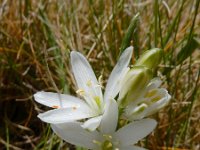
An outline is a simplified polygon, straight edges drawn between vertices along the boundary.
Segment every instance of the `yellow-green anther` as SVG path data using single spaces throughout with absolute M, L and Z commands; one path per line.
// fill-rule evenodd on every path
M 151 99 L 152 104 L 153 103 L 154 103 L 160 100 L 162 97 L 158 96 Z
M 84 96 L 85 95 L 85 91 L 83 89 L 79 89 L 75 92 L 81 96 Z
M 112 136 L 108 134 L 103 134 L 103 137 L 108 140 L 111 140 L 112 138 Z
M 154 69 L 158 66 L 162 59 L 162 56 L 163 50 L 158 48 L 154 48 L 154 49 L 149 50 L 143 53 L 136 62 L 136 64 L 134 65 L 139 66 L 144 66 L 150 69 Z
M 104 134 L 103 136 L 106 140 L 103 142 L 102 147 L 103 150 L 113 150 L 113 144 L 109 141 L 111 141 L 112 137 L 111 135 Z
M 122 87 L 120 91 L 119 98 L 120 105 L 123 107 L 127 106 L 130 103 L 137 99 L 144 91 L 144 89 L 147 85 L 151 79 L 152 78 L 152 74 L 151 70 L 143 66 L 136 66 L 132 68 L 131 68 L 125 76 L 124 78 Z
M 103 144 L 99 141 L 95 140 L 91 141 L 95 144 L 99 145 L 100 146 Z
M 101 107 L 101 101 L 99 96 L 94 96 L 94 99 L 96 103 L 99 108 Z
M 154 97 L 152 96 L 156 95 L 157 91 L 158 90 L 154 89 L 150 91 L 145 94 L 144 97 L 147 98 Z

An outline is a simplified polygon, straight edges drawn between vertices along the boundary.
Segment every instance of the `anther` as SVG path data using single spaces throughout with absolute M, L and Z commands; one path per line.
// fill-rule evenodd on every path
M 95 140 L 91 141 L 95 144 L 99 145 L 100 147 L 102 143 L 99 141 Z
M 98 79 L 98 81 L 101 87 L 103 84 L 103 76 L 101 74 Z
M 60 107 L 56 105 L 55 105 L 54 105 L 51 107 L 56 109 Z
M 157 90 L 155 89 L 152 90 L 147 92 L 144 97 L 147 98 L 154 96 L 157 92 Z
M 75 92 L 78 94 L 82 96 L 85 95 L 85 91 L 83 89 L 79 89 Z
M 103 135 L 107 140 L 111 140 L 112 138 L 112 136 L 110 135 L 105 134 Z

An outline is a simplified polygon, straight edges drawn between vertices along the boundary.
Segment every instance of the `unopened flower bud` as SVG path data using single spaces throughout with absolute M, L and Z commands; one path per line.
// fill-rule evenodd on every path
M 143 52 L 145 53 L 141 55 L 138 60 L 137 60 L 135 65 L 138 66 L 144 66 L 150 69 L 153 69 L 157 67 L 161 61 L 162 59 L 162 53 L 163 53 L 162 49 L 156 48 L 149 50 L 145 52 Z
M 123 114 L 124 118 L 126 118 L 131 121 L 136 120 L 138 120 L 146 117 L 155 113 L 168 104 L 171 98 L 171 97 L 166 89 L 158 87 L 161 85 L 161 81 L 159 78 L 155 78 L 153 79 L 152 79 L 143 91 L 144 91 L 142 94 L 124 109 L 124 113 Z
M 128 71 L 124 78 L 123 82 L 122 87 L 119 94 L 119 102 L 122 107 L 124 107 L 128 105 L 128 104 L 136 99 L 140 96 L 151 79 L 152 78 L 152 74 L 151 70 L 143 66 L 134 66 L 133 68 Z

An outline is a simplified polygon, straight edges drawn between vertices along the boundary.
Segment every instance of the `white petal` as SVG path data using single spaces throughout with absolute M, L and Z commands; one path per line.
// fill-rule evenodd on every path
M 116 140 L 114 141 L 119 141 L 121 146 L 126 146 L 134 144 L 138 141 L 146 136 L 155 128 L 156 124 L 157 124 L 155 120 L 151 119 L 142 119 L 144 120 L 132 122 L 118 130 L 118 131 L 114 133 L 113 138 Z
M 141 106 L 131 106 L 126 108 L 123 115 L 126 116 L 124 117 L 130 121 L 137 120 L 144 118 L 147 112 L 146 110 L 149 109 L 144 107 L 142 105 L 144 104 L 139 105 Z M 142 107 L 143 107 L 144 110 L 142 111 L 140 111 L 142 109 Z M 137 109 L 138 111 L 140 112 L 137 112 Z M 139 110 L 138 109 L 141 109 Z
M 64 108 L 71 107 L 78 107 L 82 106 L 82 107 L 87 105 L 84 101 L 80 99 L 73 96 L 67 95 L 68 94 L 63 94 L 48 92 L 41 91 L 34 94 L 34 96 L 35 101 L 37 101 L 37 102 L 46 106 L 53 107 L 53 108 L 57 108 L 64 107 Z
M 141 147 L 135 146 L 134 146 L 130 145 L 132 146 L 119 147 L 119 150 L 148 150 L 146 149 Z
M 106 89 L 105 90 L 104 99 L 105 101 L 109 99 L 114 99 L 115 97 L 118 93 L 121 87 L 121 81 L 126 73 L 127 73 L 128 67 L 128 65 L 132 56 L 133 48 L 131 45 L 130 47 L 129 47 L 124 51 L 119 59 L 119 60 L 116 65 L 112 71 L 107 83 Z
M 159 93 L 161 96 L 159 97 L 163 97 L 162 98 L 153 104 L 149 106 L 147 110 L 145 111 L 147 111 L 146 114 L 147 114 L 146 116 L 152 115 L 153 114 L 168 104 L 171 98 L 171 96 L 169 95 L 167 90 L 162 88 L 159 89 Z
M 103 116 L 99 116 L 97 117 L 95 117 L 87 120 L 87 122 L 86 120 L 82 126 L 81 124 L 82 127 L 91 131 L 97 130 L 95 129 L 98 128 L 100 124 L 102 117 Z
M 92 97 L 98 96 L 100 99 L 102 104 L 103 99 L 102 98 L 102 94 L 101 87 L 100 87 L 95 75 L 90 65 L 85 57 L 81 54 L 77 52 L 73 51 L 71 53 L 71 64 L 74 75 L 75 78 L 79 89 L 83 90 L 88 94 L 94 96 Z M 92 103 L 89 99 L 89 101 L 87 101 L 91 106 L 92 104 Z M 88 100 L 87 97 L 86 100 Z
M 93 141 L 101 141 L 102 139 L 101 135 L 96 131 L 92 132 L 86 130 L 81 127 L 79 123 L 75 122 L 69 122 L 71 123 L 59 124 L 52 124 L 51 126 L 54 132 L 60 137 L 67 142 L 72 144 L 78 146 L 90 149 L 97 149 L 98 145 Z
M 118 118 L 118 105 L 116 101 L 112 99 L 111 98 L 108 102 L 107 104 L 106 102 L 105 111 L 103 115 L 102 120 L 100 124 L 100 129 L 101 133 L 109 134 L 114 132 L 117 126 Z
M 160 86 L 162 82 L 160 78 L 158 77 L 154 78 L 150 81 L 150 82 L 147 87 L 147 90 L 149 90 L 160 87 Z
M 54 123 L 52 124 L 60 123 L 71 122 L 69 121 L 79 120 L 87 118 L 94 117 L 95 114 L 92 113 L 89 108 L 85 107 L 85 108 L 80 107 L 78 108 L 61 108 L 48 111 L 44 113 L 39 114 L 38 117 L 43 121 L 49 123 Z

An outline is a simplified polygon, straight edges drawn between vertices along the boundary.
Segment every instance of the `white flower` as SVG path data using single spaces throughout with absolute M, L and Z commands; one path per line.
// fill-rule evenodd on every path
M 121 87 L 121 80 L 124 76 L 128 70 L 128 65 L 132 55 L 133 47 L 128 47 L 123 53 L 119 59 L 110 76 L 107 83 L 105 90 L 104 97 L 102 94 L 101 86 L 98 82 L 94 73 L 90 65 L 85 57 L 81 54 L 72 50 L 71 55 L 71 63 L 72 69 L 78 88 L 77 92 L 83 99 L 65 94 L 61 94 L 49 92 L 37 92 L 34 96 L 36 101 L 42 104 L 53 108 L 57 108 L 38 115 L 38 116 L 42 121 L 53 124 L 63 123 L 82 120 L 87 119 L 81 126 L 90 130 L 94 130 L 98 127 L 102 120 L 102 116 L 105 112 L 105 108 L 110 100 L 115 98 L 119 91 Z
M 143 150 L 145 149 L 137 146 L 134 146 L 138 141 L 146 136 L 155 128 L 156 124 L 157 124 L 155 120 L 151 119 L 143 119 L 139 121 L 135 121 L 128 124 L 116 131 L 117 124 L 118 120 L 118 105 L 116 101 L 114 100 L 110 100 L 108 105 L 106 107 L 106 113 L 104 113 L 102 123 L 101 122 L 98 132 L 97 130 L 93 131 L 86 130 L 80 126 L 80 123 L 76 122 L 65 123 L 59 124 L 51 124 L 53 131 L 60 137 L 67 142 L 79 146 L 90 149 L 97 150 Z
M 162 56 L 163 50 L 156 48 L 150 50 L 145 52 L 136 62 L 133 67 L 129 70 L 122 80 L 122 85 L 119 94 L 118 101 L 121 111 L 123 111 L 122 116 L 122 118 L 128 119 L 130 121 L 141 119 L 150 115 L 156 112 L 167 104 L 171 98 L 171 96 L 169 95 L 167 90 L 163 88 L 158 88 L 161 84 L 161 79 L 157 78 L 152 79 L 152 71 L 157 67 L 160 62 L 162 58 Z
M 161 84 L 161 80 L 158 78 L 153 78 L 149 83 L 144 89 L 144 90 L 140 92 L 140 96 L 139 96 L 135 99 L 132 100 L 132 103 L 128 103 L 130 104 L 124 109 L 124 113 L 123 116 L 129 120 L 136 120 L 141 119 L 150 115 L 151 115 L 156 112 L 162 108 L 167 105 L 171 98 L 171 96 L 169 95 L 167 90 L 163 88 L 159 88 L 159 87 Z

